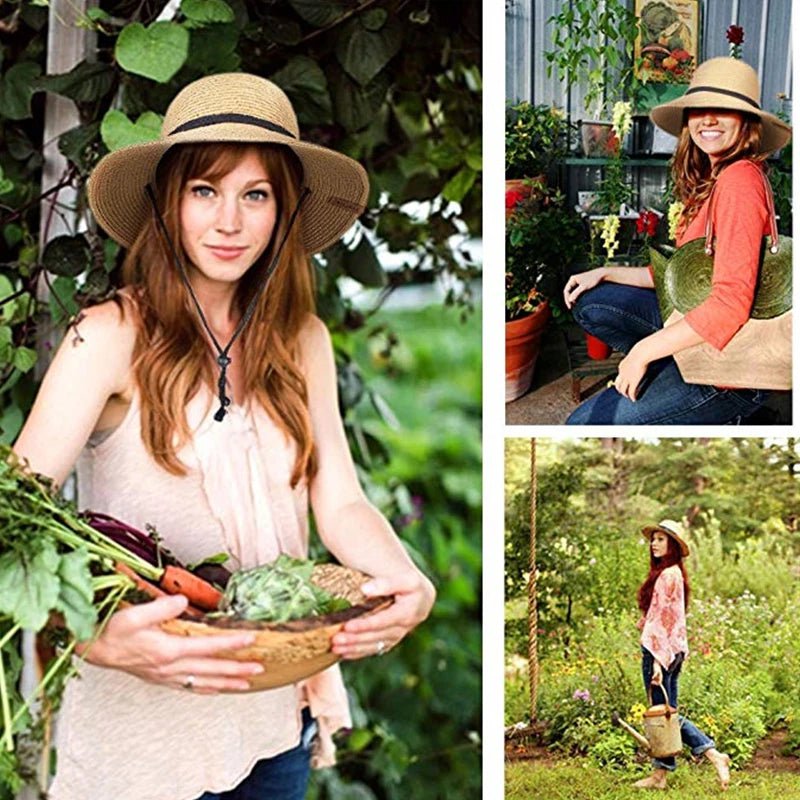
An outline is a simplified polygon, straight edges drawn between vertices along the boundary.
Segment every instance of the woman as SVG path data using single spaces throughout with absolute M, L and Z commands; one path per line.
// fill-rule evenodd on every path
M 645 690 L 650 693 L 654 704 L 667 702 L 673 707 L 678 708 L 678 681 L 684 659 L 688 654 L 685 612 L 689 597 L 689 585 L 682 559 L 690 554 L 681 525 L 671 520 L 663 520 L 656 526 L 645 527 L 642 532 L 650 541 L 650 569 L 647 577 L 638 590 L 638 604 L 643 616 L 636 625 L 641 629 L 642 669 Z M 695 756 L 704 755 L 715 767 L 723 790 L 728 788 L 730 760 L 729 756 L 716 750 L 714 742 L 684 717 L 680 717 L 681 738 Z M 654 773 L 634 785 L 640 788 L 665 789 L 667 785 L 667 773 L 675 769 L 675 757 L 653 758 Z
M 309 256 L 336 242 L 364 208 L 369 187 L 362 167 L 345 156 L 300 140 L 295 113 L 283 92 L 267 80 L 242 73 L 202 78 L 179 92 L 167 111 L 160 140 L 112 152 L 98 164 L 89 182 L 89 203 L 100 224 L 127 250 L 119 299 L 88 309 L 55 357 L 14 449 L 36 470 L 62 482 L 77 461 L 80 505 L 115 515 L 136 526 L 155 525 L 168 547 L 186 564 L 225 550 L 234 569 L 273 561 L 282 551 L 303 558 L 308 548 L 308 499 L 323 543 L 341 562 L 374 576 L 363 588 L 368 595 L 394 595 L 394 605 L 365 619 L 351 621 L 333 639 L 333 651 L 349 660 L 385 652 L 428 615 L 435 595 L 432 585 L 415 567 L 384 518 L 363 496 L 338 414 L 335 364 L 327 329 L 313 313 L 313 277 Z M 316 764 L 333 763 L 332 732 L 350 725 L 345 692 L 337 667 L 298 685 L 249 694 L 246 678 L 263 668 L 217 657 L 218 651 L 250 643 L 250 633 L 191 640 L 163 633 L 158 624 L 181 614 L 187 601 L 177 595 L 117 612 L 85 654 L 80 679 L 68 683 L 58 726 L 56 776 L 49 796 L 54 800 L 109 797 L 121 800 L 269 797 L 296 800 L 305 796 L 312 741 L 317 725 Z
M 737 59 L 725 57 L 708 60 L 697 68 L 685 96 L 652 109 L 651 117 L 658 126 L 679 137 L 672 165 L 675 192 L 684 205 L 677 237 L 677 245 L 705 236 L 712 189 L 714 193 L 712 218 L 716 239 L 711 296 L 676 323 L 663 328 L 650 267 L 605 266 L 570 277 L 564 289 L 565 303 L 583 328 L 625 354 L 613 385 L 586 401 L 569 416 L 567 424 L 674 424 L 737 423 L 751 415 L 766 400 L 766 393 L 756 389 L 727 389 L 684 382 L 672 355 L 704 341 L 721 351 L 749 317 L 756 287 L 762 241 L 771 224 L 763 175 L 765 158 L 789 142 L 791 127 L 759 106 L 760 91 L 756 71 Z

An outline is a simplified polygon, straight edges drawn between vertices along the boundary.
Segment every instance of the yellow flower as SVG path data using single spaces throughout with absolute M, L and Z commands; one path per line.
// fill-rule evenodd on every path
M 624 137 L 631 129 L 633 124 L 632 115 L 632 107 L 630 102 L 623 101 L 619 101 L 614 104 L 612 112 L 612 127 L 617 137 L 621 142 Z
M 609 214 L 603 219 L 601 229 L 601 237 L 606 253 L 607 259 L 611 260 L 619 246 L 617 239 L 620 223 L 619 218 L 613 214 Z
M 670 239 L 675 239 L 677 234 L 677 230 L 684 208 L 683 202 L 675 201 L 670 204 L 668 211 L 668 217 L 669 229 L 668 234 Z

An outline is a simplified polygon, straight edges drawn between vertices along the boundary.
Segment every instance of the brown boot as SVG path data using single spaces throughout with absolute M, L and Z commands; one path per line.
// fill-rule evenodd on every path
M 713 748 L 703 753 L 713 764 L 717 772 L 721 788 L 724 791 L 728 789 L 730 777 L 730 766 L 731 760 L 729 755 L 720 752 Z
M 667 771 L 663 769 L 656 769 L 650 776 L 638 781 L 634 784 L 634 787 L 638 788 L 664 790 L 667 788 Z

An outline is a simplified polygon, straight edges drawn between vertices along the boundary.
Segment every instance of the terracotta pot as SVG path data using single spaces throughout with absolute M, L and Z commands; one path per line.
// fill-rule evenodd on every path
M 619 149 L 620 145 L 619 140 L 614 133 L 610 122 L 588 121 L 581 121 L 581 139 L 583 152 L 586 157 L 600 157 L 604 158 L 613 157 Z
M 597 360 L 604 360 L 610 357 L 612 352 L 612 348 L 600 339 L 586 332 L 585 334 L 587 354 L 590 359 Z
M 505 351 L 506 367 L 505 401 L 509 402 L 523 395 L 530 387 L 543 333 L 551 314 L 548 302 L 543 302 L 528 316 L 505 323 L 506 347 Z

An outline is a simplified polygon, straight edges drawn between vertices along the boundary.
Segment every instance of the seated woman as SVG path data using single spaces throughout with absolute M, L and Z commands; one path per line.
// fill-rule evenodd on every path
M 755 293 L 763 238 L 770 230 L 771 221 L 763 165 L 770 154 L 784 146 L 791 136 L 791 126 L 760 108 L 758 76 L 750 66 L 732 57 L 710 59 L 698 67 L 684 97 L 652 109 L 651 117 L 658 126 L 679 137 L 671 167 L 677 196 L 684 205 L 677 236 L 677 246 L 704 236 L 709 215 L 716 235 L 711 295 L 678 322 L 663 328 L 650 267 L 605 266 L 570 277 L 564 291 L 565 303 L 585 330 L 626 354 L 613 385 L 584 402 L 569 417 L 566 424 L 734 424 L 744 420 L 763 404 L 768 393 L 757 389 L 731 389 L 685 382 L 672 355 L 704 341 L 721 351 L 748 320 Z

